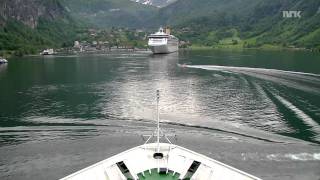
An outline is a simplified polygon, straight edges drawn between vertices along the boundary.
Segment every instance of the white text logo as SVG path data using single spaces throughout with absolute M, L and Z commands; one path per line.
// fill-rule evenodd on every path
M 301 18 L 301 11 L 283 11 L 283 18 Z

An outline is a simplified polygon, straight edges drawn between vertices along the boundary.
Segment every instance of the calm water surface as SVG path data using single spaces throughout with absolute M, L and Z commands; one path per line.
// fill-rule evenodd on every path
M 320 55 L 308 52 L 223 51 L 182 51 L 176 54 L 164 55 L 151 55 L 147 53 L 116 53 L 105 55 L 60 56 L 12 58 L 7 65 L 0 65 L 0 152 L 6 156 L 0 157 L 0 169 L 5 179 L 19 179 L 25 174 L 32 174 L 33 170 L 23 167 L 29 164 L 20 164 L 12 157 L 18 154 L 23 157 L 19 160 L 33 163 L 35 156 L 49 148 L 50 142 L 66 144 L 65 149 L 72 148 L 68 142 L 83 142 L 86 148 L 90 143 L 85 144 L 83 139 L 92 138 L 97 144 L 101 143 L 98 137 L 109 137 L 113 134 L 127 134 L 137 136 L 153 129 L 155 109 L 155 92 L 158 88 L 161 92 L 161 117 L 165 126 L 174 133 L 184 136 L 189 132 L 194 135 L 201 133 L 208 138 L 216 137 L 211 142 L 223 137 L 221 146 L 226 154 L 213 157 L 229 163 L 242 164 L 242 152 L 249 152 L 256 147 L 261 148 L 251 153 L 262 153 L 257 155 L 251 154 L 245 157 L 255 162 L 263 159 L 268 160 L 271 173 L 273 162 L 288 163 L 297 159 L 307 163 L 301 166 L 311 169 L 310 180 L 320 174 L 320 149 Z M 216 153 L 193 145 L 197 139 L 192 140 L 182 137 L 181 143 L 209 156 Z M 254 163 L 243 168 L 271 179 L 277 179 L 275 175 L 271 178 L 262 172 L 265 167 L 255 171 Z M 294 179 L 288 171 L 278 179 Z M 96 155 L 90 163 L 106 158 Z M 242 138 L 249 143 L 245 146 L 238 145 Z M 26 147 L 34 156 L 26 158 Z M 64 177 L 53 172 L 52 179 Z M 73 148 L 72 156 L 82 152 Z M 297 172 L 294 177 L 308 179 Z M 239 152 L 231 152 L 233 147 L 239 147 Z M 41 179 L 38 173 L 29 178 Z M 284 149 L 283 144 L 295 144 Z M 53 162 L 52 167 L 63 166 Z M 72 173 L 75 168 L 71 170 L 59 173 Z M 59 154 L 66 150 L 62 149 L 54 154 Z M 232 143 L 232 148 L 223 143 Z M 75 165 L 66 162 L 65 166 Z M 43 160 L 35 164 L 48 162 Z M 113 143 L 114 147 L 120 146 Z M 290 152 L 293 148 L 297 151 Z M 264 143 L 270 143 L 267 147 Z M 83 163 L 79 168 L 87 164 Z

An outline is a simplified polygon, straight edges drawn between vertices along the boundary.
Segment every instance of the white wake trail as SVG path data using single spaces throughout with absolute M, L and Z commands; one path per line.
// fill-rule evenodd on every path
M 208 70 L 234 70 L 239 71 L 237 70 L 248 71 L 253 71 L 266 72 L 270 72 L 287 73 L 293 74 L 304 75 L 320 77 L 320 74 L 308 73 L 303 72 L 289 71 L 275 69 L 259 68 L 241 67 L 230 66 L 226 66 L 208 65 L 187 65 L 184 67 L 192 68 L 196 68 Z
M 304 123 L 310 126 L 312 130 L 313 131 L 319 135 L 315 136 L 315 139 L 319 141 L 320 139 L 320 135 L 319 137 L 320 131 L 320 127 L 318 123 L 309 116 L 303 112 L 303 111 L 299 109 L 294 105 L 282 97 L 278 95 L 274 95 L 274 97 L 278 100 L 289 109 L 296 114 L 298 118 L 304 121 Z

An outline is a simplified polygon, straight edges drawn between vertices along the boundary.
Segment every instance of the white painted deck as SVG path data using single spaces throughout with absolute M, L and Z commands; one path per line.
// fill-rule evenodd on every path
M 149 170 L 156 168 L 166 168 L 169 170 L 176 172 L 180 174 L 180 179 L 184 178 L 184 177 L 193 161 L 197 161 L 201 163 L 199 167 L 190 180 L 208 180 L 212 179 L 227 180 L 260 180 L 258 178 L 239 170 L 207 157 L 182 147 L 176 145 L 164 143 L 160 143 L 160 152 L 164 154 L 164 159 L 158 160 L 153 158 L 153 154 L 157 151 L 157 143 L 150 143 L 152 144 L 147 144 L 136 147 L 97 163 L 89 167 L 61 179 L 62 180 L 124 180 L 128 179 L 122 174 L 116 163 L 123 161 L 129 170 L 132 176 L 136 179 L 138 179 L 137 174 Z

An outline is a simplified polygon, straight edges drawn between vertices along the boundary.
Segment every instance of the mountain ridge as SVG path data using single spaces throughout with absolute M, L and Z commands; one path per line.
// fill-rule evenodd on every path
M 69 12 L 72 17 L 78 21 L 85 21 L 92 25 L 100 28 L 123 27 L 135 28 L 144 26 L 146 21 L 152 18 L 157 8 L 152 6 L 148 6 L 128 0 L 90 0 L 92 1 L 84 0 L 60 0 L 63 5 Z
M 0 4 L 0 50 L 20 50 L 28 52 L 32 52 L 45 47 L 59 47 L 71 44 L 76 38 L 82 23 L 87 27 L 102 29 L 109 29 L 123 27 L 136 29 L 155 30 L 160 26 L 171 26 L 174 34 L 184 41 L 189 41 L 195 45 L 201 46 L 218 47 L 257 48 L 265 46 L 290 47 L 314 49 L 320 49 L 320 0 L 177 0 L 162 8 L 145 5 L 129 0 L 56 0 L 2 0 Z M 301 18 L 283 18 L 283 11 L 301 11 Z
M 158 17 L 162 17 L 160 23 L 174 27 L 178 36 L 183 39 L 189 40 L 197 44 L 202 44 L 210 46 L 222 44 L 220 42 L 229 39 L 229 44 L 233 44 L 240 45 L 244 47 L 260 47 L 266 44 L 288 47 L 293 47 L 320 48 L 320 20 L 320 13 L 317 13 L 320 6 L 320 1 L 316 0 L 272 0 L 270 1 L 262 0 L 179 0 L 174 3 L 160 10 Z M 302 11 L 302 18 L 283 18 L 283 11 Z

